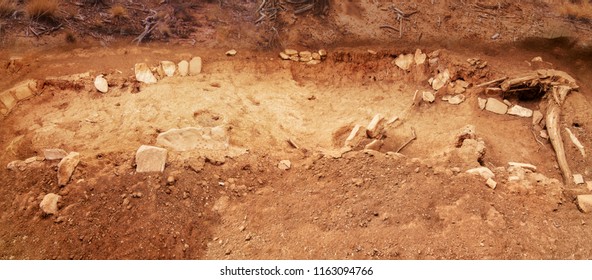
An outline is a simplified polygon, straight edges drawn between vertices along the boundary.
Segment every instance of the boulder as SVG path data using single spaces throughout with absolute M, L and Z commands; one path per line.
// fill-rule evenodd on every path
M 45 215 L 53 215 L 57 214 L 58 208 L 58 204 L 61 199 L 61 196 L 53 193 L 49 193 L 44 196 L 39 206 Z
M 487 180 L 492 178 L 496 176 L 494 174 L 489 168 L 482 166 L 481 167 L 473 168 L 466 171 L 466 173 L 472 174 L 476 174 L 481 176 Z
M 179 75 L 183 77 L 187 76 L 189 73 L 189 64 L 186 60 L 182 60 L 182 61 L 178 63 L 178 67 Z
M 517 105 L 515 105 L 508 109 L 507 114 L 523 117 L 525 117 L 529 118 L 533 116 L 533 112 L 531 109 L 525 108 L 521 106 Z
M 156 83 L 157 81 L 156 77 L 154 75 L 149 68 L 146 63 L 139 63 L 135 64 L 135 76 L 137 81 L 142 82 L 148 84 Z
M 105 93 L 108 91 L 108 83 L 106 79 L 105 79 L 103 75 L 97 75 L 94 81 L 94 85 L 96 89 L 100 92 Z
M 592 195 L 588 194 L 586 195 L 578 195 L 577 198 L 578 207 L 581 211 L 585 213 L 589 213 L 592 212 Z
M 45 160 L 53 160 L 62 159 L 68 155 L 67 152 L 62 149 L 44 149 L 42 150 Z
M 179 129 L 171 129 L 158 135 L 156 142 L 159 146 L 165 147 L 175 151 L 187 151 L 199 149 L 202 150 L 226 150 L 229 146 L 229 139 L 225 129 L 220 126 L 211 128 L 209 127 L 190 127 Z
M 291 161 L 287 160 L 281 160 L 278 164 L 278 168 L 282 170 L 289 170 L 291 167 Z
M 395 65 L 396 65 L 403 70 L 407 71 L 414 62 L 414 55 L 412 54 L 400 54 L 394 61 Z
M 507 110 L 508 110 L 508 106 L 502 102 L 494 98 L 488 98 L 487 101 L 485 108 L 488 111 L 499 114 L 506 114 Z
M 136 168 L 136 172 L 140 173 L 145 172 L 162 172 L 164 171 L 167 155 L 167 150 L 162 148 L 151 146 L 146 145 L 142 145 L 137 151 L 135 156 Z
M 176 70 L 176 64 L 170 61 L 161 61 L 160 64 L 160 68 L 161 68 L 163 73 L 168 77 L 173 77 Z
M 201 73 L 202 69 L 202 61 L 201 57 L 193 57 L 189 63 L 189 75 L 196 75 Z
M 69 181 L 76 167 L 80 163 L 80 158 L 79 153 L 75 152 L 70 152 L 66 157 L 62 158 L 58 165 L 58 186 L 65 186 Z

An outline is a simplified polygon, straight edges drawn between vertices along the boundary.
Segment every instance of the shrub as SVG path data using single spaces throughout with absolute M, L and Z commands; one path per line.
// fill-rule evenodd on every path
M 5 17 L 10 15 L 16 10 L 16 6 L 15 5 L 14 0 L 0 0 L 0 18 Z
M 113 18 L 124 18 L 128 16 L 126 8 L 120 4 L 115 4 L 117 5 L 113 5 L 110 9 L 110 13 Z
M 25 10 L 30 18 L 39 19 L 43 18 L 47 19 L 51 19 L 56 17 L 58 11 L 59 5 L 59 0 L 29 0 L 25 6 Z

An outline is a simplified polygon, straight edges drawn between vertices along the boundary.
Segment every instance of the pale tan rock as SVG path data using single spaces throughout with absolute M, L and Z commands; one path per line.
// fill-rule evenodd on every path
M 185 61 L 187 60 L 182 60 L 182 61 L 178 63 L 178 67 L 179 75 L 182 77 L 188 76 L 189 72 L 189 62 Z
M 394 61 L 395 65 L 396 65 L 403 70 L 409 70 L 411 66 L 414 62 L 414 55 L 412 54 L 400 54 Z
M 534 110 L 532 116 L 532 124 L 534 125 L 538 125 L 543 119 L 543 114 L 538 110 Z
M 487 99 L 479 98 L 478 99 L 478 105 L 481 110 L 484 110 L 486 106 L 487 102 Z
M 176 66 L 174 62 L 168 61 L 161 61 L 160 63 L 160 67 L 165 75 L 168 77 L 170 77 L 174 76 L 176 70 Z
M 532 110 L 518 105 L 515 105 L 508 109 L 507 114 L 521 117 L 525 117 L 529 118 L 533 116 L 533 112 Z
M 421 49 L 416 49 L 416 51 L 414 57 L 414 61 L 416 65 L 420 65 L 425 63 L 427 56 L 426 54 L 421 51 Z
M 298 51 L 293 49 L 285 49 L 284 52 L 286 54 L 289 56 L 298 55 Z
M 53 215 L 57 214 L 58 210 L 58 204 L 61 199 L 61 196 L 53 193 L 49 193 L 44 196 L 39 206 L 45 215 Z
M 58 186 L 65 186 L 69 182 L 72 175 L 80 161 L 80 157 L 79 153 L 75 152 L 70 152 L 66 157 L 62 158 L 58 166 L 58 175 L 57 173 L 58 181 Z
M 186 127 L 188 128 L 175 129 L 171 129 L 158 135 L 156 141 L 157 145 L 167 148 L 174 151 L 206 150 L 226 150 L 229 146 L 229 138 L 225 129 L 221 127 Z
M 94 81 L 94 85 L 97 90 L 102 93 L 107 93 L 108 91 L 108 83 L 106 79 L 105 79 L 103 75 L 97 75 Z
M 492 189 L 495 189 L 497 185 L 497 181 L 496 183 L 493 179 L 489 178 L 486 181 L 486 185 Z
M 428 91 L 423 91 L 422 93 L 422 97 L 423 101 L 430 103 L 434 102 L 435 100 L 435 96 L 432 92 Z
M 167 150 L 162 148 L 152 146 L 142 145 L 137 151 L 135 156 L 136 168 L 136 172 L 140 173 L 145 172 L 163 172 L 165 167 L 167 155 Z
M 485 109 L 488 111 L 499 114 L 506 114 L 507 110 L 508 110 L 508 106 L 502 102 L 494 98 L 488 98 L 487 101 Z
M 327 56 L 327 51 L 324 49 L 320 49 L 318 52 L 321 57 L 323 58 Z
M 156 83 L 157 81 L 156 77 L 154 75 L 146 63 L 138 63 L 136 64 L 135 65 L 135 76 L 137 81 L 142 82 L 148 84 Z
M 383 144 L 383 141 L 381 140 L 375 139 L 370 142 L 370 143 L 365 146 L 365 149 L 376 150 L 374 151 L 379 151 Z
M 580 174 L 573 174 L 572 177 L 573 175 L 573 180 L 576 185 L 583 184 L 585 183 L 583 176 Z
M 278 163 L 278 168 L 282 170 L 289 170 L 291 167 L 291 161 L 287 160 L 283 160 Z
M 356 124 L 346 139 L 345 142 L 344 146 L 349 146 L 353 143 L 352 142 L 358 134 L 360 130 L 361 126 Z
M 235 56 L 237 53 L 238 52 L 234 49 L 232 49 L 228 51 L 225 53 L 227 56 Z
M 197 75 L 201 73 L 202 71 L 202 61 L 201 57 L 193 57 L 189 63 L 189 75 Z
M 585 213 L 589 213 L 592 212 L 592 195 L 588 194 L 586 195 L 578 195 L 577 198 L 578 207 L 581 211 Z
M 487 180 L 496 176 L 494 174 L 489 168 L 482 166 L 481 167 L 473 168 L 466 171 L 466 173 L 472 174 L 476 174 L 481 176 L 482 177 Z
M 457 94 L 459 95 L 455 95 L 448 99 L 448 103 L 453 105 L 457 105 L 460 104 L 465 101 L 466 97 L 462 94 Z
M 436 90 L 436 91 L 440 89 L 448 83 L 450 79 L 450 74 L 448 69 L 445 69 L 445 70 L 437 74 L 432 81 L 432 83 L 431 84 L 433 89 Z
M 284 52 L 280 52 L 279 55 L 282 60 L 289 60 L 290 58 L 290 56 Z
M 537 167 L 531 164 L 526 163 L 514 162 L 508 162 L 509 166 L 515 167 L 519 167 L 528 170 L 532 170 L 530 171 L 536 172 L 537 168 Z
M 62 159 L 68 155 L 67 152 L 62 149 L 45 149 L 42 151 L 44 156 L 45 160 L 53 160 Z
M 366 133 L 368 137 L 373 138 L 377 136 L 379 132 L 380 128 L 380 125 L 383 120 L 384 119 L 382 115 L 378 114 L 376 114 L 367 126 Z

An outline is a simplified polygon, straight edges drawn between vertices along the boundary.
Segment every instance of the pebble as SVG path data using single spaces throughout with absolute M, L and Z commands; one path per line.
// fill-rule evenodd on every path
M 232 49 L 228 51 L 225 53 L 227 56 L 235 56 L 237 53 L 238 52 L 234 49 Z
M 100 92 L 105 93 L 107 93 L 108 89 L 108 83 L 106 79 L 105 79 L 103 75 L 97 75 L 94 81 L 94 85 L 96 89 Z
M 379 129 L 380 128 L 379 125 L 383 118 L 380 114 L 376 114 L 367 126 L 366 133 L 368 137 L 372 138 L 376 137 Z
M 285 60 L 289 60 L 290 58 L 291 57 L 284 52 L 280 52 L 279 55 L 281 59 Z
M 414 63 L 414 55 L 412 54 L 400 54 L 394 61 L 395 65 L 399 67 L 400 69 L 405 70 L 409 70 L 410 66 Z
M 517 105 L 515 105 L 508 109 L 507 114 L 512 115 L 529 118 L 533 116 L 533 111 L 530 109 Z
M 175 177 L 171 176 L 168 176 L 167 179 L 167 185 L 172 185 L 174 184 L 176 180 Z
M 479 98 L 478 99 L 478 105 L 481 110 L 484 110 L 486 106 L 487 102 L 487 99 Z
M 466 173 L 472 174 L 476 174 L 481 176 L 486 179 L 489 179 L 495 177 L 494 173 L 488 168 L 483 166 L 480 167 L 474 168 L 473 168 L 466 171 Z
M 497 181 L 496 183 L 493 179 L 489 178 L 488 178 L 486 182 L 486 185 L 492 189 L 495 189 L 497 185 Z
M 291 167 L 291 161 L 287 160 L 281 160 L 278 164 L 278 168 L 282 170 L 289 170 Z

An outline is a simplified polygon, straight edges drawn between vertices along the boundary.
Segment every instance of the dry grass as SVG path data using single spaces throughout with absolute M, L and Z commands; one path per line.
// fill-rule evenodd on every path
M 555 5 L 556 9 L 561 15 L 576 19 L 583 20 L 592 20 L 592 2 L 588 0 L 576 1 L 567 1 L 565 0 Z
M 16 9 L 15 1 L 13 0 L 0 0 L 0 18 L 8 16 L 12 14 Z
M 28 16 L 35 19 L 46 18 L 48 19 L 55 18 L 59 10 L 59 0 L 29 0 L 25 6 L 25 10 Z
M 113 18 L 125 18 L 128 16 L 127 9 L 123 6 L 120 4 L 114 4 L 110 9 L 110 13 Z

